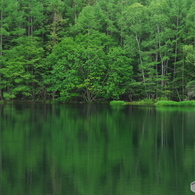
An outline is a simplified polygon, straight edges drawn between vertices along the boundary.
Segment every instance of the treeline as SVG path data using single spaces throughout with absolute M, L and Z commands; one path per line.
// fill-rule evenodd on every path
M 48 100 L 52 99 L 58 101 L 96 101 L 116 99 L 133 100 L 148 98 L 153 99 L 162 99 L 183 100 L 187 98 L 186 88 L 187 84 L 195 79 L 195 4 L 194 0 L 107 0 L 30 0 L 8 0 L 0 2 L 0 100 L 18 99 L 23 100 Z

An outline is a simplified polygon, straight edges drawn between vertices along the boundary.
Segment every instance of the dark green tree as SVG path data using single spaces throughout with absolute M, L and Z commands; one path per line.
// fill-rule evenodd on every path
M 1 68 L 0 72 L 2 75 L 2 86 L 4 90 L 4 94 L 3 95 L 5 99 L 15 98 L 16 97 L 25 98 L 27 97 L 34 100 L 36 94 L 42 94 L 41 87 L 43 85 L 42 80 L 42 75 L 45 70 L 44 61 L 44 51 L 39 42 L 37 38 L 29 36 L 27 37 L 21 37 L 15 40 L 14 41 L 16 46 L 9 50 L 4 51 L 4 55 L 3 68 Z

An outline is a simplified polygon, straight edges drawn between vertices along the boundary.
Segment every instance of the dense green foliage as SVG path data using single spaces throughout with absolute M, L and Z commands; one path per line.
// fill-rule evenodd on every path
M 125 1 L 119 0 L 44 0 L 40 1 L 18 0 L 0 1 L 0 100 L 44 100 L 51 99 L 57 101 L 85 101 L 90 102 L 104 100 L 120 99 L 127 100 L 167 98 L 173 100 L 182 100 L 195 97 L 195 93 L 192 88 L 186 88 L 187 84 L 195 81 L 195 27 L 195 4 L 194 0 L 149 0 L 145 1 L 139 0 L 129 0 Z
M 127 104 L 123 101 L 118 100 L 118 101 L 117 101 L 114 100 L 110 102 L 110 105 L 124 105 Z
M 158 102 L 154 104 L 157 106 L 195 106 L 195 101 L 183 101 L 179 102 L 171 101 L 166 101 L 160 100 L 162 101 L 158 101 Z

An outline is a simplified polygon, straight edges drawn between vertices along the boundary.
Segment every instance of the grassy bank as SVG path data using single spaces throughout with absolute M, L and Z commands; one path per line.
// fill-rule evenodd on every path
M 143 100 L 137 101 L 133 102 L 135 101 L 131 102 L 126 102 L 126 104 L 131 105 L 143 105 L 154 106 L 154 105 L 156 101 L 151 99 L 145 99 Z
M 175 106 L 179 107 L 177 106 L 184 107 L 190 107 L 194 106 L 195 108 L 195 100 L 188 100 L 179 102 L 168 100 L 158 100 L 160 101 L 156 100 L 140 100 L 142 101 L 130 102 L 126 102 L 127 105 L 139 105 L 158 106 L 158 107 L 161 106 L 161 107 L 164 106 Z
M 114 106 L 117 105 L 115 106 L 120 105 L 126 105 L 126 103 L 127 102 L 118 100 L 114 100 L 110 102 L 110 105 Z
M 193 100 L 189 101 L 183 101 L 179 102 L 171 101 L 158 101 L 156 104 L 155 102 L 155 106 L 195 106 L 195 101 Z

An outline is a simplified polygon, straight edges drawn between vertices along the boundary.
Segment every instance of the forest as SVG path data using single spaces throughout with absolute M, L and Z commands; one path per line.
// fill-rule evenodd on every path
M 62 102 L 72 101 L 79 102 L 95 102 L 121 99 L 127 101 L 134 101 L 144 99 L 152 99 L 180 101 L 195 97 L 193 91 L 195 84 L 195 0 L 189 0 L 66 0 L 1 0 L 0 7 L 0 100 L 43 101 L 51 100 Z

